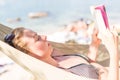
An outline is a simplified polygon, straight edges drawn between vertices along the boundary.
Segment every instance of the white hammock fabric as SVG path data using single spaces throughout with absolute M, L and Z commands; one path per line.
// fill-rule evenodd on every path
M 19 65 L 26 71 L 31 75 L 29 79 L 27 80 L 94 80 L 96 79 L 91 79 L 76 75 L 71 73 L 58 68 L 44 62 L 37 59 L 22 52 L 14 48 L 7 44 L 3 41 L 3 37 L 12 30 L 10 27 L 5 26 L 1 24 L 0 25 L 0 53 L 3 53 L 11 59 L 16 63 Z M 13 77 L 12 80 L 14 79 L 15 80 Z M 27 74 L 26 77 L 27 79 Z

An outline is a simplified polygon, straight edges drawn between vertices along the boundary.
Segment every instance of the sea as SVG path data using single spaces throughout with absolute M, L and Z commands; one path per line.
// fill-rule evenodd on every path
M 36 31 L 37 32 L 45 34 L 47 34 L 51 32 L 54 32 L 63 28 L 67 25 L 74 21 L 80 20 L 81 18 L 86 19 L 94 20 L 92 15 L 90 11 L 90 6 L 103 5 L 105 5 L 109 21 L 109 23 L 115 24 L 119 24 L 120 20 L 120 0 L 0 0 L 0 24 L 2 24 L 8 26 L 12 28 L 20 27 L 24 27 L 29 28 Z M 28 14 L 32 12 L 44 12 L 48 13 L 48 16 L 37 18 L 30 18 L 29 19 Z M 14 21 L 17 19 L 19 19 L 19 21 Z

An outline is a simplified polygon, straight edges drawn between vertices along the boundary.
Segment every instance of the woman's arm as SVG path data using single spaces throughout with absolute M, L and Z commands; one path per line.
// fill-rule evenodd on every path
M 94 28 L 92 36 L 92 41 L 89 47 L 89 51 L 87 56 L 88 56 L 89 59 L 93 62 L 95 62 L 98 54 L 98 48 L 100 44 L 101 40 L 97 38 L 98 34 L 98 29 L 96 28 Z
M 105 32 L 100 32 L 98 36 L 102 41 L 103 45 L 104 44 L 108 51 L 110 56 L 110 62 L 108 72 L 107 80 L 119 80 L 119 66 L 118 62 L 119 64 L 118 56 L 119 58 L 118 49 L 118 35 L 116 31 L 114 30 L 116 29 L 111 30 L 111 31 L 107 29 Z
M 99 41 L 101 40 L 97 38 L 98 32 L 99 31 L 95 28 L 93 31 L 92 36 L 92 41 L 90 45 L 89 46 L 89 50 L 88 55 L 87 55 L 90 60 L 95 62 L 97 57 L 98 48 L 101 41 Z M 75 53 L 67 53 L 69 52 L 65 53 L 63 52 L 65 51 L 60 52 L 62 51 L 54 49 L 53 52 L 52 56 L 64 55 L 75 54 L 77 53 L 75 52 L 74 51 L 71 47 L 71 50 Z M 62 45 L 63 47 L 67 45 Z

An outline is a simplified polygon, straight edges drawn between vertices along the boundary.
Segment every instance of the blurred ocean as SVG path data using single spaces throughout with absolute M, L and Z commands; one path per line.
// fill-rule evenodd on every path
M 98 5 L 103 4 L 106 6 L 107 14 L 108 14 L 109 22 L 114 24 L 119 23 L 120 19 L 120 1 L 118 0 L 0 0 L 0 23 L 1 23 L 12 28 L 19 27 L 17 26 L 21 26 L 25 27 L 30 28 L 38 32 L 46 32 L 44 33 L 55 31 L 59 29 L 65 25 L 66 25 L 72 22 L 73 21 L 81 19 L 79 18 L 92 19 L 92 16 L 90 12 L 90 6 L 94 5 Z M 43 17 L 35 19 L 30 19 L 28 16 L 28 14 L 31 12 L 47 12 L 48 14 L 48 16 L 47 17 Z M 15 19 L 20 17 L 21 21 L 15 22 L 7 22 L 7 19 Z

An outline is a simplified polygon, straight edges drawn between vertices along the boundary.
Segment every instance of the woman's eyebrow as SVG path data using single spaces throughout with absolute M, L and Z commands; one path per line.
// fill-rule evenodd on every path
M 26 32 L 26 35 L 30 37 L 32 37 L 36 35 L 37 34 L 31 31 L 27 31 L 29 32 Z

